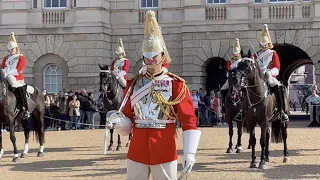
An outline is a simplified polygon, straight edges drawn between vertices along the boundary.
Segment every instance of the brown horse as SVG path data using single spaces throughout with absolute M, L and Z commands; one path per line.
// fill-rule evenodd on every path
M 45 140 L 44 123 L 44 115 L 45 109 L 44 96 L 38 88 L 34 88 L 27 85 L 28 96 L 27 100 L 29 113 L 31 111 L 31 118 L 26 120 L 22 120 L 22 110 L 21 101 L 17 98 L 15 90 L 8 86 L 8 84 L 4 77 L 2 69 L 0 71 L 0 124 L 5 122 L 8 126 L 10 131 L 10 138 L 13 145 L 14 152 L 14 156 L 12 161 L 15 162 L 19 160 L 18 149 L 17 151 L 15 132 L 15 125 L 22 123 L 24 131 L 25 139 L 25 145 L 24 150 L 20 157 L 23 158 L 27 157 L 27 154 L 29 149 L 28 145 L 29 141 L 30 128 L 29 124 L 33 124 L 33 129 L 36 133 L 36 140 L 39 141 L 40 147 L 39 151 L 37 155 L 39 157 L 44 156 L 44 144 Z M 0 130 L 0 159 L 3 154 L 2 136 L 2 132 Z
M 269 141 L 270 137 L 269 122 L 272 122 L 272 141 L 278 143 L 284 141 L 284 162 L 288 162 L 287 135 L 287 122 L 282 123 L 277 115 L 274 114 L 275 104 L 275 98 L 273 94 L 270 90 L 265 79 L 265 76 L 250 55 L 248 56 L 251 58 L 243 58 L 242 62 L 239 63 L 236 69 L 236 74 L 237 80 L 236 87 L 239 91 L 242 87 L 244 90 L 245 96 L 243 99 L 242 106 L 243 110 L 244 120 L 246 124 L 247 132 L 250 133 L 250 143 L 252 147 L 252 152 L 250 168 L 256 168 L 256 159 L 255 150 L 256 140 L 255 133 L 254 129 L 257 124 L 261 127 L 261 136 L 260 140 L 261 150 L 261 160 L 259 166 L 260 169 L 265 169 L 267 168 L 266 164 L 269 160 Z

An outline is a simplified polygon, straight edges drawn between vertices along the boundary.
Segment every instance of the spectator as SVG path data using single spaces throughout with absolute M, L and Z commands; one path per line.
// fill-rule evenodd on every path
M 98 100 L 97 101 L 97 106 L 99 111 L 100 119 L 100 129 L 105 129 L 106 121 L 106 115 L 103 102 L 103 94 L 102 92 L 99 96 Z
M 45 108 L 44 121 L 45 129 L 47 129 L 49 127 L 51 119 L 49 118 L 50 116 L 50 98 L 47 94 L 47 90 L 45 89 L 43 89 L 44 100 L 45 104 Z
M 73 99 L 69 102 L 69 114 L 71 121 L 72 125 L 72 129 L 79 129 L 80 127 L 79 123 L 80 119 L 80 102 L 81 101 L 77 100 L 77 96 L 75 95 L 73 95 Z
M 216 112 L 214 108 L 215 106 L 215 102 L 216 104 L 215 99 L 216 99 L 214 91 L 211 91 L 210 94 L 210 111 L 209 109 L 210 113 L 209 111 L 211 122 L 212 122 L 212 126 L 217 126 Z
M 90 129 L 94 129 L 94 114 L 97 112 L 96 103 L 93 97 L 93 94 L 92 93 L 88 93 L 88 105 L 86 115 L 87 113 L 88 124 L 93 124 L 89 126 Z
M 54 119 L 52 119 L 50 127 L 53 129 L 58 129 L 58 121 L 56 120 L 60 119 L 59 104 L 60 103 L 58 95 L 55 93 L 53 97 L 51 96 L 52 97 L 51 100 L 50 107 L 51 117 Z
M 59 106 L 60 115 L 60 119 L 62 120 L 59 125 L 62 130 L 66 130 L 65 124 L 66 126 L 66 122 L 69 118 L 67 117 L 69 117 L 68 112 L 68 95 L 66 92 L 62 98 L 61 98 Z
M 79 93 L 78 99 L 80 102 L 80 123 L 85 123 L 85 118 L 87 115 L 87 119 L 88 117 L 89 112 L 88 109 L 89 104 L 88 102 L 88 98 L 87 91 L 83 89 L 80 94 Z M 81 125 L 81 129 L 85 128 L 83 127 L 85 126 Z
M 199 113 L 200 113 L 199 117 L 200 122 L 200 126 L 207 126 L 209 122 L 208 114 L 208 110 L 210 102 L 208 95 L 207 97 L 203 89 L 201 89 L 200 92 L 199 109 Z
M 192 100 L 194 105 L 195 111 L 196 116 L 198 117 L 198 111 L 199 97 L 197 95 L 195 90 L 192 90 L 191 97 Z

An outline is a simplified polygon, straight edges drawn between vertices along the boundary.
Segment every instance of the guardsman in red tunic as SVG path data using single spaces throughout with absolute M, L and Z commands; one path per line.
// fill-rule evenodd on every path
M 150 172 L 154 180 L 177 179 L 177 168 L 178 160 L 176 142 L 176 120 L 182 124 L 183 148 L 184 153 L 182 163 L 183 169 L 182 171 L 184 175 L 190 173 L 195 162 L 195 156 L 198 146 L 201 134 L 196 125 L 198 120 L 195 115 L 193 102 L 190 96 L 190 93 L 184 80 L 173 73 L 163 71 L 162 67 L 165 61 L 170 63 L 170 58 L 156 20 L 154 11 L 150 11 L 146 12 L 145 35 L 143 42 L 142 51 L 144 62 L 148 68 L 146 74 L 141 74 L 136 77 L 134 81 L 128 80 L 128 84 L 125 91 L 129 96 L 123 110 L 124 117 L 120 118 L 112 118 L 111 121 L 116 129 L 121 135 L 126 136 L 133 130 L 133 135 L 127 157 L 127 180 L 149 180 Z M 107 117 L 111 117 L 111 112 L 107 112 Z
M 129 71 L 129 60 L 125 58 L 126 54 L 124 50 L 124 48 L 123 43 L 121 38 L 119 38 L 117 48 L 115 53 L 116 53 L 117 58 L 112 62 L 111 67 L 111 71 L 115 74 L 120 85 L 124 88 L 126 87 L 127 79 L 127 75 Z
M 282 86 L 278 80 L 277 79 L 280 69 L 280 60 L 276 51 L 272 50 L 273 46 L 269 33 L 268 27 L 265 23 L 260 40 L 260 45 L 261 49 L 254 56 L 254 58 L 262 71 L 265 75 L 267 79 L 267 83 L 270 87 L 271 91 L 275 93 L 277 104 L 277 109 L 282 121 L 289 121 L 289 119 L 288 115 L 284 112 L 285 108 L 284 92 Z M 241 118 L 242 114 L 241 113 L 234 117 L 238 120 Z
M 24 115 L 24 119 L 30 118 L 30 114 L 28 110 L 27 97 L 26 98 L 27 92 L 27 86 L 24 81 L 24 77 L 22 73 L 23 70 L 26 64 L 26 62 L 25 57 L 21 54 L 19 49 L 13 32 L 12 32 L 10 36 L 10 40 L 7 46 L 7 51 L 8 49 L 9 54 L 3 58 L 2 64 L 2 68 L 4 75 L 4 76 L 7 80 L 10 86 L 19 92 L 20 97 L 16 97 L 22 100 L 22 106 L 23 106 L 22 110 Z
M 232 57 L 229 61 L 228 60 L 226 65 L 227 67 L 227 78 L 228 76 L 228 71 L 233 69 L 237 67 L 238 63 L 241 62 L 242 59 L 241 54 L 241 48 L 238 37 L 237 39 L 236 37 L 235 42 L 235 43 L 233 47 L 233 53 Z M 221 92 L 222 98 L 221 97 L 222 103 L 222 112 L 225 112 L 225 106 L 224 108 L 225 100 L 228 91 L 229 85 L 228 78 L 225 83 L 221 88 Z

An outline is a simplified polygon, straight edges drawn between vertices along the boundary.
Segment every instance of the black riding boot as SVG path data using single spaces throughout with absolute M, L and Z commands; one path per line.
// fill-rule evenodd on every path
M 221 112 L 224 113 L 225 113 L 225 100 L 228 92 L 228 88 L 227 90 L 221 90 L 221 97 L 222 107 Z
M 278 110 L 276 111 L 280 113 L 280 118 L 282 122 L 289 121 L 289 117 L 288 116 L 284 111 L 286 107 L 285 106 L 284 94 L 283 89 L 280 85 L 280 88 L 279 86 L 275 86 L 274 89 L 275 94 L 276 98 L 277 108 Z
M 26 85 L 18 88 L 19 90 L 19 92 L 22 104 L 23 118 L 23 120 L 27 120 L 30 116 L 30 114 L 28 110 L 28 106 L 26 94 L 27 94 L 26 91 Z

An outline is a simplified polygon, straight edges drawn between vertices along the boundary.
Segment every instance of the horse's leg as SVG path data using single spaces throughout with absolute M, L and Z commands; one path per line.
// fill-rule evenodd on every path
M 260 146 L 261 144 L 261 160 L 259 165 L 259 169 L 266 169 L 267 167 L 265 162 L 265 158 L 266 142 L 266 136 L 268 127 L 266 128 L 262 126 L 261 129 Z
M 130 133 L 129 136 L 128 142 L 127 142 L 126 146 L 127 148 L 130 144 L 132 136 L 132 133 Z
M 116 149 L 117 151 L 121 151 L 122 150 L 121 145 L 121 139 L 119 133 L 118 136 L 118 144 Z
M 287 130 L 287 123 L 285 122 L 286 123 L 282 123 L 281 129 L 283 130 L 281 130 L 284 146 L 284 157 L 283 162 L 285 163 L 289 162 L 289 155 L 287 145 L 287 135 L 288 137 Z
M 9 117 L 9 121 L 7 122 L 9 122 L 10 134 L 10 139 L 13 145 L 14 152 L 14 156 L 12 160 L 13 162 L 17 162 L 19 159 L 18 151 L 17 148 L 16 143 L 15 130 L 14 125 L 14 121 L 13 117 Z
M 236 153 L 241 153 L 243 149 L 242 148 L 242 144 L 241 140 L 242 134 L 242 122 L 238 121 L 237 122 L 237 128 L 238 132 L 237 130 L 238 135 Z
M 40 146 L 39 151 L 37 155 L 37 157 L 43 157 L 44 155 L 44 151 L 43 153 L 44 149 L 45 136 L 44 127 L 44 109 L 43 111 L 39 110 L 39 112 L 34 116 L 32 117 L 35 118 L 34 121 L 36 124 L 36 129 L 35 129 L 37 133 L 39 140 L 39 142 Z
M 110 129 L 110 144 L 108 148 L 108 151 L 113 151 L 113 135 L 114 129 Z
M 30 132 L 29 123 L 27 120 L 23 120 L 22 123 L 24 131 L 25 140 L 25 144 L 23 153 L 21 153 L 20 157 L 23 158 L 27 157 L 28 151 L 29 150 L 28 145 Z
M 4 152 L 3 148 L 2 139 L 2 131 L 0 128 L 0 160 Z
M 270 128 L 267 128 L 266 137 L 266 141 L 265 156 L 265 162 L 269 162 L 269 153 L 270 139 Z
M 254 126 L 252 130 L 251 128 L 250 135 L 250 139 L 249 139 L 252 151 L 252 155 L 251 156 L 252 160 L 250 166 L 250 168 L 255 168 L 257 167 L 256 162 L 255 147 L 256 143 L 256 139 L 255 135 Z
M 231 153 L 233 151 L 232 148 L 232 144 L 233 130 L 233 123 L 228 117 L 227 123 L 228 121 L 229 129 L 229 146 L 226 152 L 227 153 Z

